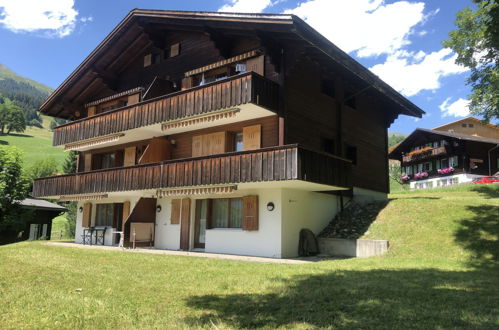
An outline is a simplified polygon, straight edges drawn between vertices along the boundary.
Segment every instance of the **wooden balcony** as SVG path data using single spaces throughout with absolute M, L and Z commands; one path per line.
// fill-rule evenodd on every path
M 55 128 L 53 142 L 54 146 L 64 145 L 86 140 L 117 134 L 142 127 L 174 121 L 212 113 L 222 109 L 238 107 L 247 104 L 253 104 L 275 113 L 278 109 L 279 98 L 278 93 L 279 88 L 277 84 L 253 72 L 249 72 L 230 78 L 159 97 L 75 121 Z
M 441 146 L 441 147 L 434 148 L 424 152 L 410 155 L 404 155 L 403 158 L 403 163 L 407 163 L 430 158 L 437 156 L 443 155 L 447 153 L 447 150 L 445 146 Z
M 51 197 L 56 198 L 62 196 L 88 194 L 190 187 L 258 182 L 296 180 L 333 186 L 330 190 L 351 188 L 351 162 L 347 160 L 327 154 L 313 151 L 294 145 L 267 148 L 251 151 L 235 152 L 204 157 L 190 158 L 143 165 L 94 171 L 67 175 L 36 179 L 33 188 L 33 197 Z

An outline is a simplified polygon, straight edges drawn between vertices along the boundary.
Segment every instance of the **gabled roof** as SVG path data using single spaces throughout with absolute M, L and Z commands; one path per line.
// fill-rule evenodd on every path
M 19 202 L 19 205 L 24 208 L 34 209 L 41 210 L 47 210 L 64 212 L 68 210 L 65 207 L 49 202 L 45 200 L 32 197 L 28 196 L 27 198 Z
M 430 129 L 418 128 L 415 130 L 392 150 L 389 153 L 389 159 L 399 159 L 402 151 L 407 149 L 412 146 L 416 138 L 422 134 L 436 135 L 455 139 L 467 141 L 478 142 L 493 145 L 499 145 L 499 140 L 488 138 L 457 133 L 453 132 L 441 131 Z
M 495 125 L 491 123 L 486 123 L 478 118 L 471 116 L 461 119 L 433 128 L 433 130 L 439 130 L 443 129 L 448 126 L 459 123 L 471 120 L 473 121 L 481 124 L 488 127 L 499 129 L 499 125 Z
M 117 58 L 121 48 L 112 53 L 113 48 L 119 43 L 130 46 L 134 44 L 136 50 L 144 46 L 139 36 L 143 29 L 139 23 L 167 24 L 173 27 L 197 27 L 211 30 L 230 31 L 245 31 L 267 33 L 271 33 L 288 38 L 291 36 L 295 39 L 306 43 L 308 47 L 315 49 L 320 54 L 326 55 L 328 59 L 350 73 L 359 81 L 363 82 L 364 86 L 383 96 L 394 105 L 398 113 L 419 117 L 423 115 L 424 111 L 404 97 L 366 68 L 356 61 L 295 15 L 279 14 L 256 14 L 205 12 L 199 12 L 133 9 L 66 79 L 61 84 L 46 100 L 39 108 L 42 113 L 58 117 L 64 109 L 52 109 L 58 103 L 63 103 L 61 96 L 65 95 L 80 80 L 84 80 L 88 89 L 97 77 L 104 80 L 109 73 L 102 74 L 98 69 L 113 62 L 113 58 Z M 64 105 L 69 108 L 71 104 Z

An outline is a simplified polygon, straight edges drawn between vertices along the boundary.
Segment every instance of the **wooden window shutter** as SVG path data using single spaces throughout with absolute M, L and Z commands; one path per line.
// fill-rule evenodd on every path
M 192 157 L 196 157 L 203 156 L 203 136 L 199 135 L 201 136 L 193 136 L 192 139 Z
M 126 105 L 132 105 L 137 103 L 140 102 L 140 93 L 135 93 L 137 94 L 132 94 L 128 96 L 127 102 L 128 104 Z
M 152 54 L 148 54 L 144 56 L 144 67 L 147 67 L 151 65 L 152 63 Z
M 170 223 L 173 224 L 178 224 L 180 223 L 181 207 L 181 200 L 179 199 L 173 199 L 171 203 L 171 219 Z
M 209 145 L 209 149 L 208 147 L 209 152 L 208 155 L 219 154 L 224 153 L 226 148 L 226 132 L 217 132 L 219 133 L 214 133 L 210 134 Z
M 85 203 L 83 206 L 82 225 L 82 227 L 87 228 L 91 226 L 91 222 L 92 204 L 90 203 Z
M 180 53 L 180 43 L 176 43 L 172 45 L 171 44 L 170 51 L 170 57 L 174 57 L 179 55 Z
M 90 153 L 85 153 L 84 156 L 84 172 L 91 171 L 92 167 L 92 163 L 91 162 L 92 158 L 92 154 Z
M 258 210 L 258 196 L 254 195 L 255 196 L 247 196 L 243 197 L 243 230 L 248 231 L 258 231 L 259 227 Z
M 260 149 L 261 147 L 261 125 L 255 125 L 251 126 L 248 126 L 243 128 L 243 150 L 253 150 Z
M 90 106 L 87 110 L 87 117 L 94 116 L 96 113 L 96 106 Z
M 134 166 L 136 163 L 136 147 L 134 146 L 129 147 L 125 148 L 124 162 L 124 166 Z
M 181 204 L 181 218 L 180 241 L 180 246 L 181 250 L 188 250 L 189 248 L 189 241 L 190 219 L 190 204 L 191 200 L 189 199 L 182 199 Z
M 186 77 L 182 79 L 181 89 L 183 90 L 188 89 L 194 87 L 192 86 L 193 84 L 192 77 Z
M 247 68 L 247 71 L 252 71 L 263 76 L 264 76 L 264 57 L 263 55 L 261 56 L 252 58 L 247 60 L 246 64 Z

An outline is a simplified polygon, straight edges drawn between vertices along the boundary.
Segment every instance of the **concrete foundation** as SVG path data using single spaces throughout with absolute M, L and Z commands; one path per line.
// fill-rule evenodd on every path
M 319 248 L 321 254 L 323 255 L 339 257 L 367 257 L 384 254 L 388 251 L 389 243 L 387 240 L 375 240 L 353 239 L 325 238 L 318 238 Z

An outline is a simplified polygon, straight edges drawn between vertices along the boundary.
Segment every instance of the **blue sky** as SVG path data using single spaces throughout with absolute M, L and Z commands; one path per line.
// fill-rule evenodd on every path
M 0 0 L 0 39 L 1 43 L 0 62 L 22 75 L 56 88 L 132 8 L 184 10 L 293 13 L 301 17 L 345 51 L 427 112 L 421 121 L 403 115 L 391 126 L 389 130 L 408 133 L 417 127 L 431 128 L 467 116 L 466 98 L 470 91 L 465 82 L 469 72 L 455 64 L 452 52 L 442 46 L 441 42 L 454 27 L 455 13 L 468 5 L 472 5 L 471 0 L 416 1 L 374 0 L 216 0 L 209 1 L 194 0 L 99 0 Z

